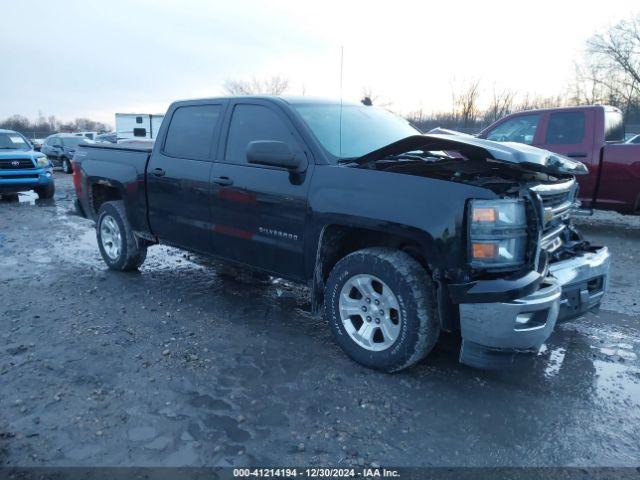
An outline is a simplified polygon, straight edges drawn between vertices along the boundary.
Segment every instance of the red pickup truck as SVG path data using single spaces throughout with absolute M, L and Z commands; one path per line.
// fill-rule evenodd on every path
M 620 109 L 608 106 L 579 106 L 525 111 L 509 115 L 492 124 L 480 133 L 479 138 L 502 142 L 514 142 L 527 144 L 570 157 L 584 163 L 587 167 L 590 173 L 578 177 L 580 187 L 579 196 L 583 207 L 613 210 L 623 213 L 631 213 L 640 214 L 640 145 L 636 144 L 624 143 L 624 120 Z

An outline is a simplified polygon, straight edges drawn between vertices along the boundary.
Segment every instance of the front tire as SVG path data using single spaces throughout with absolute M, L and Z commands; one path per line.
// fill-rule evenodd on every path
M 350 254 L 339 261 L 330 273 L 325 292 L 325 316 L 330 325 L 336 341 L 348 356 L 362 365 L 387 372 L 399 371 L 416 363 L 426 356 L 433 348 L 439 335 L 440 329 L 437 316 L 433 282 L 425 269 L 414 259 L 405 252 L 387 248 L 367 248 Z
M 110 269 L 120 271 L 131 271 L 140 267 L 146 258 L 147 246 L 135 237 L 126 217 L 123 201 L 110 201 L 102 204 L 99 211 L 96 226 L 97 241 L 103 259 Z
M 53 198 L 55 193 L 55 186 L 53 182 L 50 182 L 46 187 L 34 189 L 40 199 L 44 200 Z
M 62 160 L 62 168 L 64 173 L 68 174 L 72 174 L 73 172 L 73 168 L 71 162 L 68 158 L 64 157 Z

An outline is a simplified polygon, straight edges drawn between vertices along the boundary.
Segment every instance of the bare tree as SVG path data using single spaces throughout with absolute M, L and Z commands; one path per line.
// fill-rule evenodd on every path
M 538 95 L 527 93 L 518 103 L 514 104 L 513 111 L 521 111 L 565 106 L 567 103 L 564 95 L 559 94 L 554 96 L 550 96 L 546 97 Z
M 87 118 L 76 118 L 72 124 L 74 130 L 99 131 L 106 131 L 107 127 L 104 123 L 95 121 Z
M 226 94 L 231 95 L 257 95 L 261 94 L 276 95 L 280 95 L 287 91 L 289 87 L 289 81 L 286 77 L 278 76 L 274 76 L 261 80 L 254 77 L 250 80 L 227 79 L 222 87 Z
M 21 115 L 13 115 L 3 120 L 0 120 L 0 128 L 5 128 L 18 131 L 32 138 L 36 138 L 49 135 L 57 131 L 71 131 L 86 130 L 102 132 L 108 130 L 109 126 L 104 123 L 85 118 L 78 118 L 71 122 L 60 122 L 52 115 L 46 117 L 39 112 L 37 118 L 33 121 Z
M 496 89 L 494 84 L 492 99 L 488 109 L 484 118 L 490 123 L 491 123 L 505 116 L 513 111 L 515 97 L 516 95 L 515 91 L 506 88 L 499 92 Z
M 462 126 L 467 127 L 473 125 L 479 116 L 480 113 L 478 103 L 480 92 L 480 80 L 474 80 L 466 85 L 460 93 L 454 95 L 454 108 L 457 116 Z
M 581 65 L 578 64 L 573 96 L 578 103 L 609 103 L 621 108 L 626 112 L 633 108 L 640 108 L 640 14 L 630 20 L 624 20 L 604 31 L 596 34 L 588 40 L 586 56 Z
M 30 120 L 26 116 L 15 114 L 11 116 L 0 122 L 0 128 L 4 128 L 19 131 L 28 131 L 32 129 L 33 125 Z
M 626 81 L 640 86 L 640 14 L 633 19 L 629 20 L 623 20 L 605 32 L 594 35 L 588 42 L 588 52 L 592 55 L 599 56 L 612 70 L 619 69 L 623 71 L 627 77 Z

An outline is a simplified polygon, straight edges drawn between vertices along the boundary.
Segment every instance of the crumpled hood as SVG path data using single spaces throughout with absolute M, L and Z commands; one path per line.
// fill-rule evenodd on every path
M 392 156 L 415 151 L 440 151 L 457 152 L 469 160 L 490 160 L 520 165 L 525 168 L 535 171 L 553 174 L 569 174 L 578 175 L 588 173 L 586 166 L 581 163 L 552 152 L 527 145 L 510 142 L 500 143 L 468 136 L 462 136 L 451 134 L 426 134 L 410 136 L 369 153 L 355 160 L 358 164 L 362 164 Z

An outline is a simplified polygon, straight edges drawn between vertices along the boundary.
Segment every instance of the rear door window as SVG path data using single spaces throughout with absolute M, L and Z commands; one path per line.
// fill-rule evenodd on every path
M 166 155 L 174 157 L 198 160 L 209 160 L 212 140 L 220 119 L 223 105 L 196 105 L 179 107 L 174 112 L 167 132 L 163 151 Z
M 605 110 L 605 141 L 614 142 L 619 142 L 624 141 L 625 130 L 623 114 L 619 110 L 615 109 Z
M 551 145 L 559 145 L 582 144 L 584 140 L 585 130 L 585 113 L 581 111 L 571 111 L 569 112 L 561 112 L 551 113 L 548 122 L 547 130 L 544 144 Z
M 487 140 L 502 142 L 514 142 L 532 145 L 541 117 L 539 114 L 531 114 L 529 115 L 520 115 L 505 121 L 489 132 L 486 137 Z

